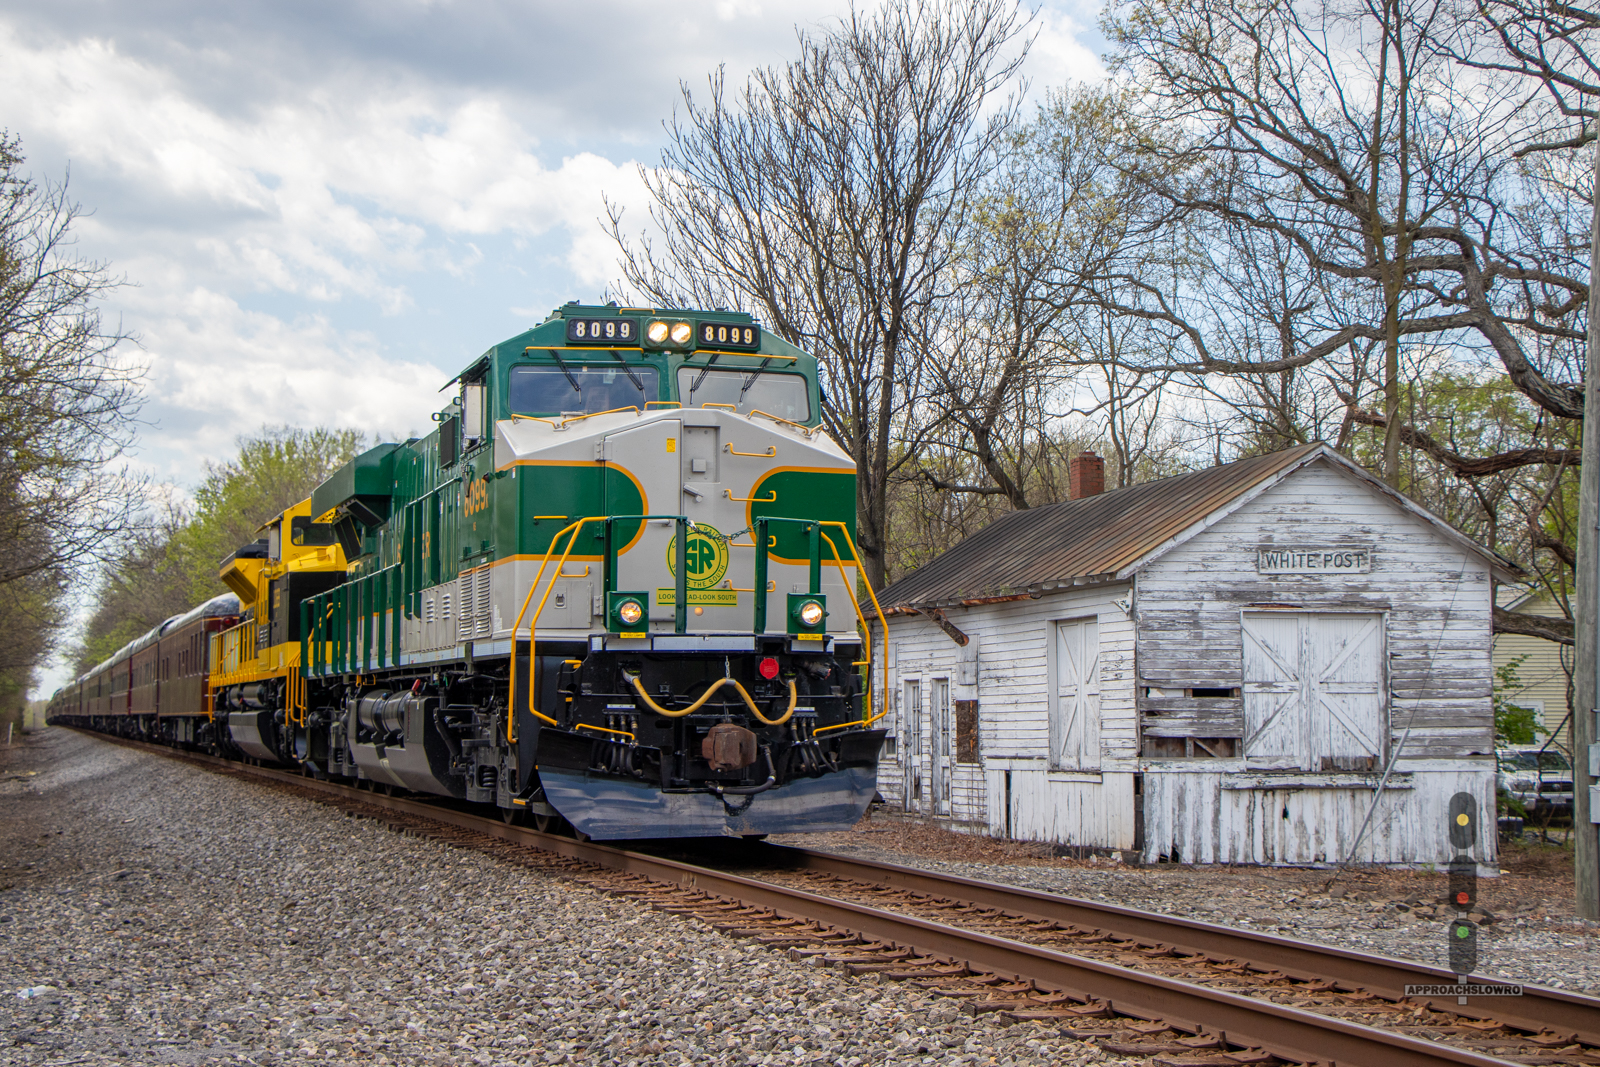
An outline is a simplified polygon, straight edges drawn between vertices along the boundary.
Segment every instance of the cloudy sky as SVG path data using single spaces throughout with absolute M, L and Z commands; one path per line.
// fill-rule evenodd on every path
M 696 87 L 721 63 L 733 80 L 794 55 L 795 26 L 819 27 L 847 10 L 844 0 L 680 0 L 677 4 L 527 0 L 371 0 L 218 4 L 196 0 L 0 0 L 0 126 L 19 136 L 34 176 L 57 180 L 70 171 L 70 193 L 93 213 L 78 225 L 79 249 L 128 281 L 105 310 L 140 338 L 129 354 L 148 366 L 146 427 L 133 462 L 157 481 L 192 486 L 205 460 L 228 457 L 238 435 L 272 424 L 351 426 L 390 438 L 427 428 L 442 382 L 482 349 L 538 321 L 567 298 L 595 299 L 617 275 L 613 245 L 598 224 L 608 196 L 642 224 L 645 207 L 636 168 L 654 163 L 681 81 Z M 1033 92 L 1100 75 L 1095 2 L 1056 0 L 1039 8 L 1027 73 Z

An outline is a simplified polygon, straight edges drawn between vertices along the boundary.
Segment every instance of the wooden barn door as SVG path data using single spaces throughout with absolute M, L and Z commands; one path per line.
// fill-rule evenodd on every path
M 1382 765 L 1384 751 L 1385 713 L 1383 615 L 1346 613 L 1245 612 L 1242 619 L 1243 645 L 1244 754 L 1252 761 L 1271 766 L 1289 766 L 1312 771 L 1369 770 Z
M 1098 770 L 1100 766 L 1100 692 L 1098 622 L 1093 618 L 1056 622 L 1055 665 L 1055 699 L 1050 719 L 1050 763 L 1053 768 L 1073 770 Z

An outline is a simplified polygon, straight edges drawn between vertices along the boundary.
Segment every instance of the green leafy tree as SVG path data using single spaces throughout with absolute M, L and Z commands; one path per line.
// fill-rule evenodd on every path
M 117 351 L 127 335 L 103 322 L 96 304 L 119 283 L 104 265 L 74 253 L 72 231 L 82 209 L 68 198 L 65 185 L 35 180 L 24 172 L 25 157 L 17 138 L 0 130 L 0 724 L 19 719 L 37 670 L 58 639 L 72 577 L 113 556 L 120 539 L 136 525 L 143 505 L 143 485 L 125 477 L 117 462 L 133 439 L 139 407 L 141 369 Z
M 217 577 L 222 558 L 256 539 L 259 526 L 312 493 L 313 489 L 364 447 L 365 437 L 359 430 L 278 427 L 239 440 L 238 454 L 223 463 L 209 463 L 190 509 L 169 503 L 163 514 L 126 536 L 98 591 L 95 609 L 75 654 L 80 671 L 115 653 L 122 645 L 174 615 L 227 590 Z
M 363 448 L 366 437 L 359 431 L 345 429 L 279 427 L 240 440 L 237 456 L 223 463 L 207 464 L 205 476 L 194 495 L 194 517 L 173 540 L 176 567 L 185 578 L 192 603 L 225 592 L 217 576 L 221 561 L 236 549 L 257 539 L 260 525 L 309 495 L 313 489 Z
M 1537 711 L 1514 704 L 1512 697 L 1525 688 L 1517 671 L 1528 656 L 1523 654 L 1494 671 L 1493 701 L 1496 745 L 1520 745 L 1536 743 L 1540 736 L 1549 733 L 1542 727 Z

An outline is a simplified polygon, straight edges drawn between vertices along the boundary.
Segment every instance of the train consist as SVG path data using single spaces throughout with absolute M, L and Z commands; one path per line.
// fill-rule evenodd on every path
M 882 735 L 866 678 L 873 656 L 857 594 L 859 563 L 854 546 L 855 472 L 850 458 L 822 432 L 816 361 L 739 313 L 571 305 L 483 354 L 449 382 L 456 391 L 428 436 L 360 454 L 223 563 L 220 576 L 231 592 L 161 625 L 54 695 L 48 720 L 303 768 L 307 773 L 495 805 L 509 821 L 527 813 L 541 829 L 563 824 L 593 839 L 759 834 L 849 828 L 873 798 Z

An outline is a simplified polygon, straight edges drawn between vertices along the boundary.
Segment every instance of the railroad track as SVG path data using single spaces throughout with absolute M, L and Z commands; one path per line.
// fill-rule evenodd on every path
M 266 779 L 413 833 L 492 853 L 505 860 L 558 873 L 605 892 L 622 895 L 851 974 L 907 981 L 963 1002 L 968 1011 L 1056 1025 L 1063 1033 L 1120 1054 L 1149 1056 L 1161 1067 L 1280 1063 L 1433 1065 L 1454 1064 L 1600 1065 L 1600 1000 L 1526 985 L 1520 997 L 1403 996 L 1406 985 L 1454 985 L 1455 976 L 1434 967 L 894 865 L 781 846 L 741 847 L 736 872 L 534 831 L 421 798 L 385 795 L 273 768 L 253 766 L 124 739 L 106 738 L 220 771 Z

